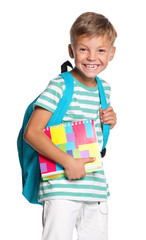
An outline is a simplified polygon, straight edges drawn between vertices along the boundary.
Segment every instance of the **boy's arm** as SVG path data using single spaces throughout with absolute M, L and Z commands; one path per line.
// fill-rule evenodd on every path
M 94 161 L 96 159 L 90 158 L 75 159 L 68 154 L 59 149 L 50 139 L 43 131 L 48 122 L 52 115 L 52 113 L 47 110 L 43 109 L 44 108 L 37 107 L 34 111 L 30 119 L 24 134 L 24 138 L 36 151 L 53 160 L 63 166 L 65 170 L 66 175 L 68 179 L 80 179 L 80 178 L 85 176 L 85 166 L 84 168 L 85 163 Z
M 104 121 L 104 124 L 110 124 L 110 129 L 111 129 L 116 125 L 117 119 L 116 114 L 111 106 L 110 106 L 104 110 L 101 108 L 100 111 L 100 120 L 102 124 Z

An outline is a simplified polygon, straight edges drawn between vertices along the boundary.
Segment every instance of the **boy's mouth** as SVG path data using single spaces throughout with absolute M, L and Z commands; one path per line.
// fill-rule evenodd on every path
M 96 70 L 99 66 L 100 65 L 94 64 L 83 64 L 87 69 Z

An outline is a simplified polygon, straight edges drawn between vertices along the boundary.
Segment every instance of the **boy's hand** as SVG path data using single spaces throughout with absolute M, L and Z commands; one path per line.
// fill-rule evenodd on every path
M 90 158 L 80 158 L 78 159 L 72 158 L 72 161 L 70 158 L 70 160 L 65 168 L 66 177 L 70 180 L 73 180 L 82 178 L 86 176 L 85 167 L 84 165 L 87 163 L 92 162 L 96 161 L 95 160 L 95 158 L 88 157 Z
M 117 119 L 116 114 L 111 106 L 110 106 L 104 110 L 101 108 L 99 112 L 100 114 L 100 120 L 102 124 L 104 121 L 104 124 L 110 124 L 110 129 L 112 129 L 115 125 L 117 121 Z

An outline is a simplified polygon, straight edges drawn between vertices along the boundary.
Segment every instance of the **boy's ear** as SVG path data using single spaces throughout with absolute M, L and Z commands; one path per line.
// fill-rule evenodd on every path
M 69 56 L 72 58 L 74 58 L 73 50 L 71 44 L 68 45 Z
M 111 61 L 114 57 L 116 51 L 116 47 L 114 46 L 113 46 L 109 57 L 109 61 Z

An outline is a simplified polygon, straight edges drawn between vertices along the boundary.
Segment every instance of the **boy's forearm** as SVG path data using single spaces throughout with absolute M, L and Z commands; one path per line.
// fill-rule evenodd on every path
M 66 168 L 67 164 L 72 160 L 72 157 L 68 154 L 59 149 L 50 139 L 51 138 L 47 137 L 43 131 L 39 131 L 31 132 L 27 130 L 24 135 L 24 138 L 26 142 L 27 142 L 38 152 L 50 159 L 53 160 L 58 163 L 65 168 Z

